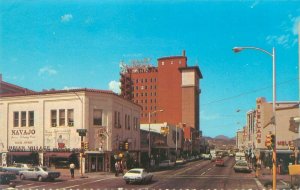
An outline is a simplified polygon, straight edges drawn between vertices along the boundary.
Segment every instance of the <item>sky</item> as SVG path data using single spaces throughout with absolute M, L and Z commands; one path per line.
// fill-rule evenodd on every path
M 300 20 L 300 3 L 296 1 L 237 1 L 233 0 L 223 1 L 192 1 L 184 0 L 164 1 L 160 0 L 130 1 L 113 0 L 95 1 L 87 0 L 83 1 L 59 1 L 53 0 L 33 1 L 26 1 L 0 0 L 0 72 L 3 76 L 4 81 L 37 91 L 48 89 L 93 88 L 118 92 L 118 86 L 120 67 L 120 62 L 130 63 L 134 60 L 150 59 L 150 63 L 157 67 L 157 59 L 161 57 L 182 55 L 182 50 L 186 50 L 189 66 L 199 66 L 203 77 L 200 81 L 201 94 L 200 99 L 200 127 L 204 136 L 214 137 L 218 135 L 234 137 L 237 130 L 242 128 L 246 123 L 246 112 L 256 107 L 256 97 L 265 97 L 268 101 L 272 102 L 272 56 L 259 51 L 247 49 L 239 53 L 233 53 L 232 48 L 236 46 L 252 46 L 261 48 L 271 53 L 274 46 L 276 53 L 276 81 L 277 101 L 299 101 L 298 38 L 297 25 Z

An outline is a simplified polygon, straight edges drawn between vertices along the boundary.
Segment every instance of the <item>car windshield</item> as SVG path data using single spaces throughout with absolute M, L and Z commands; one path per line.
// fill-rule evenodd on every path
M 132 170 L 128 171 L 128 173 L 140 174 L 142 172 L 139 170 Z

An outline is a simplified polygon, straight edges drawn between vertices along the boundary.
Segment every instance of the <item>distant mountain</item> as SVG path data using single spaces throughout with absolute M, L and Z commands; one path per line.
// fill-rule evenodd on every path
M 214 138 L 210 137 L 204 137 L 208 142 L 210 146 L 211 149 L 230 149 L 234 148 L 236 143 L 235 141 L 236 141 L 235 137 L 231 138 L 228 137 L 223 135 L 219 135 Z
M 214 138 L 215 139 L 225 140 L 229 140 L 231 139 L 226 136 L 222 135 L 219 135 Z

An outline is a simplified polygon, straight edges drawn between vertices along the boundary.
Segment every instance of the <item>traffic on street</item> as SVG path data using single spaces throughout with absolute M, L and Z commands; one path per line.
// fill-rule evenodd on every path
M 13 181 L 18 189 L 95 189 L 99 188 L 117 189 L 121 188 L 130 189 L 146 188 L 151 189 L 264 189 L 263 185 L 255 176 L 255 172 L 253 171 L 245 173 L 246 172 L 235 172 L 233 167 L 236 161 L 235 161 L 234 157 L 224 157 L 224 166 L 218 167 L 215 162 L 208 160 L 198 160 L 174 166 L 174 167 L 159 171 L 149 172 L 154 176 L 151 181 L 144 183 L 128 183 L 123 179 L 123 175 L 115 176 L 114 173 L 95 173 L 92 175 L 87 175 L 82 178 L 78 175 L 73 179 L 68 175 L 63 175 L 59 178 L 54 180 L 47 180 L 41 182 L 37 180 L 22 180 L 19 178 Z M 8 184 L 0 186 L 0 189 L 8 188 Z

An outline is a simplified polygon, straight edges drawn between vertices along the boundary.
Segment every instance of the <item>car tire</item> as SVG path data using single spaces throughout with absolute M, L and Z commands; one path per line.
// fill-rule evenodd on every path
M 24 180 L 25 178 L 25 177 L 22 173 L 20 176 L 20 180 Z
M 40 182 L 44 181 L 43 180 L 42 176 L 38 176 L 38 181 Z

